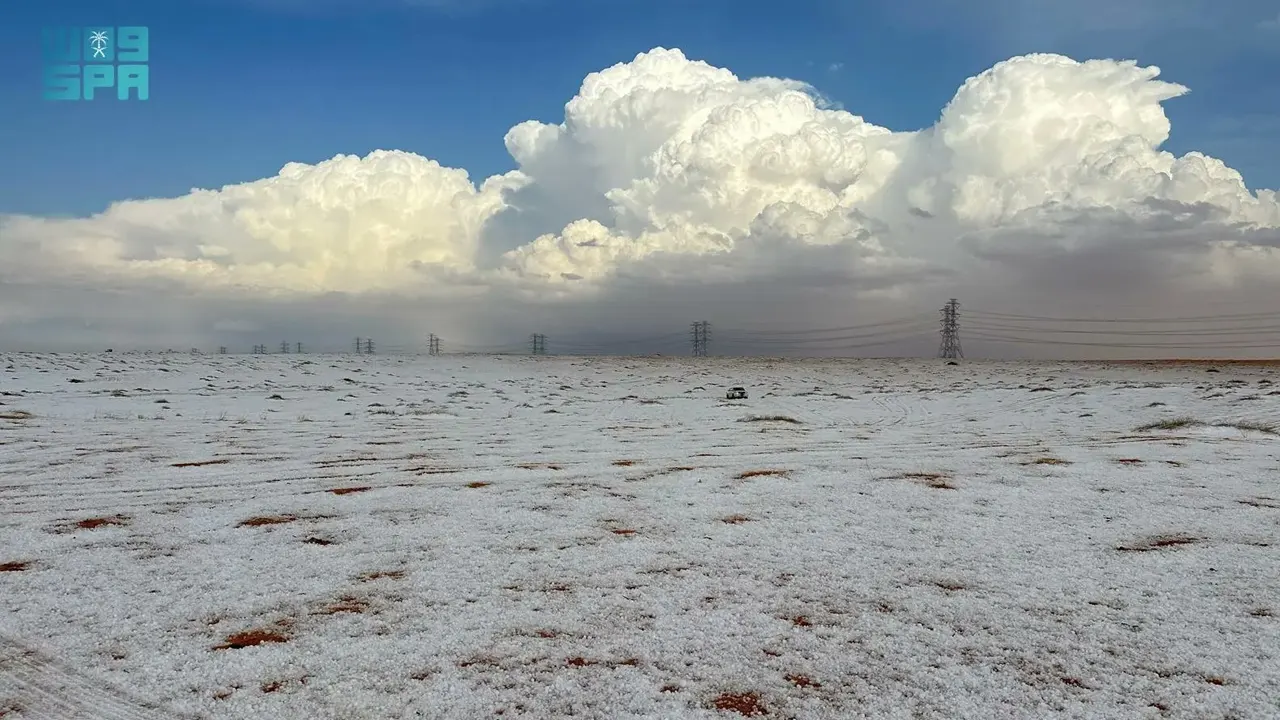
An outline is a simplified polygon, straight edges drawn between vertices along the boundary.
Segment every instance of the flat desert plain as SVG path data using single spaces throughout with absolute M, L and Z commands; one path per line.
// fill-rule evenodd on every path
M 23 718 L 859 718 L 1276 718 L 1280 706 L 1280 366 L 1221 363 L 1058 363 L 885 360 L 309 355 L 238 356 L 0 354 L 0 718 Z M 747 400 L 723 399 L 734 384 L 748 388 Z

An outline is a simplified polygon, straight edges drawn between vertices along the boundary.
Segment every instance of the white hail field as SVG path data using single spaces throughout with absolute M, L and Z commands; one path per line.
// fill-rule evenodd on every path
M 1280 367 L 909 361 L 831 361 L 655 358 L 89 355 L 0 355 L 0 718 L 711 718 L 763 714 L 783 718 L 1280 717 L 1280 462 Z M 746 386 L 748 400 L 724 400 L 732 385 Z

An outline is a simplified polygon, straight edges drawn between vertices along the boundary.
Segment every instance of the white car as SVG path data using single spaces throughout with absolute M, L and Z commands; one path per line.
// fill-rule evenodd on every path
M 746 399 L 748 396 L 744 387 L 737 386 L 730 388 L 726 395 L 726 399 Z

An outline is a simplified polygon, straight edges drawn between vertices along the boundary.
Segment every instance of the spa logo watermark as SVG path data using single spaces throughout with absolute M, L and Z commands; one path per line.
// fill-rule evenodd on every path
M 112 27 L 96 26 L 92 27 L 57 27 L 43 29 L 42 48 L 44 64 L 43 95 L 46 100 L 92 100 L 112 93 L 119 100 L 149 100 L 149 32 L 147 26 L 124 26 Z

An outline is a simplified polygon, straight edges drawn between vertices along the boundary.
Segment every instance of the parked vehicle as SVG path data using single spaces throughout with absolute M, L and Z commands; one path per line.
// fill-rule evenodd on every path
M 746 399 L 748 396 L 744 387 L 737 386 L 730 388 L 726 395 L 726 399 Z

